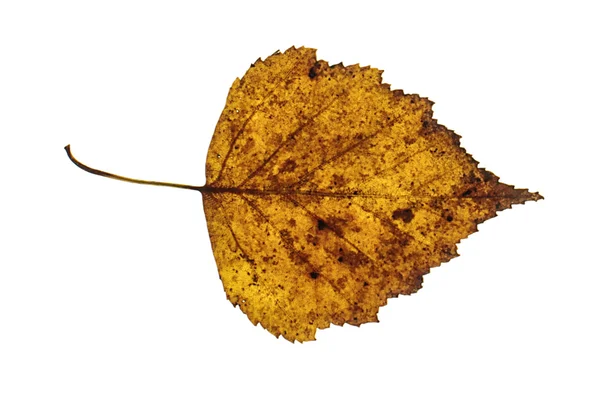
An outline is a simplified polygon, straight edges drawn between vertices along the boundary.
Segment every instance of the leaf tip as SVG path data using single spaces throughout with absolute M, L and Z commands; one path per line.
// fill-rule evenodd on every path
M 529 200 L 533 201 L 544 200 L 545 198 L 538 192 L 529 192 L 530 196 L 530 198 Z

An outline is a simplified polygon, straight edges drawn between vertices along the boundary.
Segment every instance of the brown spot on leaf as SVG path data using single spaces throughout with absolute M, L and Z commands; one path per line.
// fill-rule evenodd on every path
M 339 262 L 349 267 L 355 268 L 359 266 L 368 262 L 367 256 L 355 251 L 349 250 L 342 250 L 342 255 L 338 259 Z
M 396 220 L 400 219 L 405 223 L 410 223 L 414 217 L 414 214 L 411 209 L 396 209 L 392 214 L 392 219 Z
M 296 162 L 294 160 L 288 159 L 283 163 L 283 164 L 280 170 L 280 172 L 285 173 L 293 172 L 297 166 Z
M 317 222 L 317 226 L 318 230 L 323 230 L 327 228 L 328 226 L 323 219 L 318 219 Z
M 309 71 L 308 75 L 310 79 L 314 79 L 318 76 L 322 74 L 324 69 L 327 67 L 327 62 L 325 62 L 321 60 L 315 62 L 313 66 L 309 69 Z

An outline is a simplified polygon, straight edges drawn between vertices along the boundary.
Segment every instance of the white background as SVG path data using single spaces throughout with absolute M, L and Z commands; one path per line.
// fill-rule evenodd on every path
M 342 391 L 467 392 L 600 392 L 599 324 L 598 189 L 599 27 L 594 2 L 458 2 L 297 1 L 293 2 L 105 1 L 12 1 L 0 4 L 0 392 L 185 392 L 214 391 L 275 392 Z M 392 300 L 379 312 L 381 323 L 331 328 L 317 333 L 318 341 L 294 345 L 252 324 L 226 300 L 212 256 L 199 192 L 127 184 L 90 175 L 70 164 L 62 147 L 70 142 L 77 158 L 92 166 L 131 177 L 203 185 L 206 150 L 230 85 L 256 59 L 294 45 L 318 48 L 318 57 L 335 63 L 371 65 L 385 70 L 384 81 L 409 93 L 417 93 L 435 100 L 435 118 L 462 136 L 462 145 L 505 182 L 541 192 L 547 199 L 502 212 L 459 246 L 460 257 L 426 275 L 423 289 L 415 295 Z

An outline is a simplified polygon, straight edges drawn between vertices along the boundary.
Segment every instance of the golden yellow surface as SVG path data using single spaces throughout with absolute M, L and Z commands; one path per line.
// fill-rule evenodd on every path
M 421 287 L 422 277 L 432 268 L 456 256 L 456 243 L 475 231 L 478 224 L 516 203 L 540 199 L 540 195 L 500 183 L 495 175 L 477 167 L 477 162 L 459 146 L 459 137 L 432 119 L 432 102 L 415 95 L 406 95 L 381 83 L 381 71 L 370 67 L 331 65 L 316 59 L 314 48 L 291 48 L 254 63 L 244 76 L 234 82 L 210 145 L 206 166 L 207 183 L 202 192 L 212 247 L 227 297 L 245 313 L 254 324 L 260 324 L 272 334 L 294 341 L 314 340 L 316 329 L 327 328 L 331 323 L 356 325 L 377 320 L 377 312 L 389 297 L 414 293 Z

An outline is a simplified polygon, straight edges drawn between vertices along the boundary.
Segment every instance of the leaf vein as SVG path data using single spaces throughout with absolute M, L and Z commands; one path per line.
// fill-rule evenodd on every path
M 241 187 L 254 177 L 261 171 L 265 168 L 268 163 L 278 154 L 281 149 L 301 133 L 307 127 L 312 123 L 314 124 L 316 118 L 317 118 L 329 109 L 339 99 L 339 94 L 315 114 L 305 121 L 302 125 L 298 126 L 294 132 L 285 140 L 280 143 L 277 147 L 269 156 L 266 160 L 265 160 L 236 187 Z
M 276 230 L 279 234 L 284 246 L 292 256 L 298 255 L 298 251 L 292 242 L 284 236 L 282 232 L 268 217 L 259 207 L 247 198 L 241 194 L 241 198 L 259 214 L 265 221 L 269 225 Z M 336 292 L 341 292 L 338 286 L 325 276 L 321 276 Z M 307 261 L 306 263 L 312 271 L 318 270 L 311 263 Z
M 265 96 L 262 101 L 258 104 L 250 115 L 246 119 L 243 123 L 242 126 L 234 136 L 230 144 L 227 152 L 224 158 L 220 168 L 219 173 L 213 184 L 217 184 L 221 178 L 227 162 L 229 159 L 234 149 L 235 144 L 241 135 L 245 130 L 247 125 L 260 109 L 266 105 L 267 101 L 277 90 L 281 86 L 279 86 L 282 81 L 287 81 L 290 79 L 290 75 L 296 70 L 297 65 L 301 63 L 303 59 L 301 59 L 296 62 L 284 76 L 280 79 L 279 83 L 274 84 L 274 86 Z

